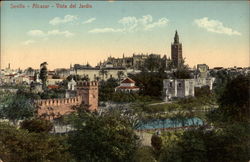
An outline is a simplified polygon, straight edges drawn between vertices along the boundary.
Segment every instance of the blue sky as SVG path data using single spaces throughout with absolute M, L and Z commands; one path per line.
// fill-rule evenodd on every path
M 53 2 L 48 1 L 44 2 L 20 2 L 15 1 L 11 2 L 3 2 L 1 10 L 1 42 L 2 64 L 5 68 L 9 62 L 16 68 L 38 67 L 42 61 L 47 61 L 50 68 L 67 67 L 72 63 L 89 63 L 93 65 L 111 55 L 117 57 L 121 57 L 123 53 L 128 56 L 134 53 L 156 53 L 169 56 L 171 53 L 170 48 L 173 38 L 175 30 L 177 29 L 183 46 L 183 54 L 186 58 L 186 62 L 192 67 L 199 63 L 207 63 L 210 67 L 219 66 L 249 66 L 249 2 L 245 1 L 218 1 L 187 1 L 189 2 L 163 1 L 150 2 L 142 1 L 134 2 L 130 1 L 110 2 L 93 1 L 88 2 L 84 1 L 66 2 L 59 1 Z M 60 9 L 55 7 L 47 9 L 27 8 L 10 8 L 11 4 L 16 5 L 20 4 L 32 6 L 33 3 L 57 6 L 56 3 L 69 5 L 74 3 L 78 6 L 80 4 L 89 4 L 94 7 L 88 8 Z

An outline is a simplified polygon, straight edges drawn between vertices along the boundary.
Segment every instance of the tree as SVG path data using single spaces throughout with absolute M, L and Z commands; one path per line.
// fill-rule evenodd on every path
M 40 70 L 39 79 L 43 80 L 42 81 L 44 91 L 46 88 L 47 74 L 47 64 L 48 66 L 47 62 L 42 62 L 44 63 L 40 64 Z
M 210 96 L 211 94 L 210 87 L 208 86 L 204 86 L 200 87 L 195 87 L 195 97 L 201 97 Z
M 185 59 L 183 59 L 181 63 L 177 69 L 177 70 L 173 72 L 173 78 L 178 79 L 188 79 L 192 78 L 191 74 L 189 70 L 189 66 L 186 64 L 185 63 Z
M 132 128 L 127 121 L 123 119 L 120 115 L 109 113 L 104 113 L 100 116 L 90 113 L 83 112 L 83 114 L 78 114 L 78 116 L 73 123 L 75 131 L 69 134 L 69 143 L 71 144 L 70 151 L 78 161 L 93 161 L 91 162 L 100 161 L 107 161 L 111 162 L 122 161 L 131 161 L 134 157 L 135 152 L 138 147 L 138 138 L 135 134 Z
M 135 160 L 137 162 L 156 162 L 156 160 L 154 156 L 154 152 L 152 148 L 153 147 L 147 146 L 143 146 L 137 149 L 139 150 L 136 151 Z
M 106 101 L 111 100 L 113 95 L 114 95 L 115 90 L 115 86 L 116 87 L 118 86 L 118 82 L 117 80 L 113 78 L 110 78 L 106 81 L 103 80 L 99 82 L 99 100 L 102 101 Z
M 167 71 L 167 63 L 168 61 L 166 55 L 164 55 L 160 60 L 160 64 L 158 70 L 159 75 L 163 75 L 164 77 L 165 73 L 166 69 Z
M 158 71 L 161 65 L 161 59 L 162 58 L 158 57 L 158 55 L 150 54 L 146 60 L 145 59 L 145 64 L 144 68 L 146 68 L 146 70 L 150 72 L 154 72 Z
M 53 126 L 53 125 L 50 121 L 39 119 L 32 119 L 30 120 L 23 120 L 25 121 L 21 122 L 20 127 L 23 129 L 25 129 L 29 131 L 30 132 L 40 133 L 45 132 L 47 133 L 52 130 Z
M 4 123 L 0 123 L 0 156 L 3 161 L 10 161 L 17 162 L 15 161 L 29 162 L 33 161 L 38 162 L 47 162 L 51 161 L 58 162 L 67 162 L 72 159 L 69 153 L 67 152 L 68 148 L 65 137 L 60 136 L 56 136 L 45 133 L 40 133 L 28 132 L 27 130 L 19 129 Z
M 250 77 L 242 76 L 238 76 L 238 77 L 228 82 L 223 93 L 222 94 L 219 99 L 220 109 L 220 110 L 224 115 L 224 116 L 230 120 L 243 121 L 249 121 L 250 111 L 249 106 L 250 108 L 250 97 L 249 93 L 250 81 Z
M 208 114 L 208 116 L 212 121 L 213 122 L 249 122 L 250 111 L 249 106 L 250 108 L 250 98 L 249 93 L 250 81 L 250 77 L 244 76 L 239 76 L 234 79 L 230 80 L 229 80 L 225 87 L 225 88 L 219 97 L 218 101 L 219 105 L 218 109 Z
M 19 120 L 26 119 L 34 116 L 35 111 L 35 107 L 32 98 L 30 98 L 21 93 L 17 93 L 17 94 L 13 96 L 9 96 L 9 98 L 5 105 L 2 109 L 1 114 L 2 114 L 1 116 L 10 120 L 14 122 L 15 123 Z
M 164 77 L 160 75 L 157 73 L 142 72 L 134 75 L 129 75 L 130 78 L 133 79 L 140 88 L 140 93 L 146 96 L 148 95 L 149 96 L 160 97 L 162 96 L 163 82 Z
M 186 68 L 181 68 L 177 69 L 177 70 L 173 72 L 173 77 L 176 79 L 190 79 L 191 77 L 191 75 L 188 69 Z

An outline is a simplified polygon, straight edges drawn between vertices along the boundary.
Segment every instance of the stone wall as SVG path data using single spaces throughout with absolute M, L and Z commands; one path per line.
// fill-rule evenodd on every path
M 53 119 L 58 118 L 63 115 L 69 114 L 75 111 L 72 107 L 77 106 L 81 104 L 88 105 L 88 109 L 92 111 L 96 111 L 98 108 L 98 82 L 94 81 L 90 82 L 82 81 L 81 82 L 77 82 L 76 92 L 77 96 L 75 97 L 58 99 L 54 99 L 36 100 L 35 103 L 37 107 L 37 115 L 41 117 L 43 117 L 50 120 Z

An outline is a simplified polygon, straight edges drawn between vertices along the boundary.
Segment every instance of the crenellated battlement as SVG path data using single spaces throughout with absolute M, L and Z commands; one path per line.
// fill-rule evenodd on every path
M 86 82 L 88 81 L 78 81 L 77 83 L 77 87 L 88 87 L 93 86 L 98 87 L 98 82 L 96 81 Z
M 75 105 L 76 104 L 80 104 L 82 102 L 82 98 L 81 96 L 77 96 L 77 97 L 70 98 L 66 98 L 52 99 L 44 99 L 36 100 L 35 103 L 39 106 L 43 107 L 46 106 L 48 107 L 53 106 L 57 106 L 71 104 Z

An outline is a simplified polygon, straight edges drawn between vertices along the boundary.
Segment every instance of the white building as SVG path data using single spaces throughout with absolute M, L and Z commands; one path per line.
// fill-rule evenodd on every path
M 172 99 L 173 98 L 182 98 L 192 96 L 196 95 L 195 94 L 195 87 L 198 87 L 209 86 L 210 90 L 212 90 L 215 78 L 210 77 L 208 78 L 187 79 L 164 79 L 163 82 L 163 86 L 164 100 L 167 101 Z
M 72 77 L 71 81 L 68 82 L 68 89 L 66 91 L 65 97 L 68 98 L 75 97 L 76 95 L 76 84 L 77 84 L 73 78 Z

